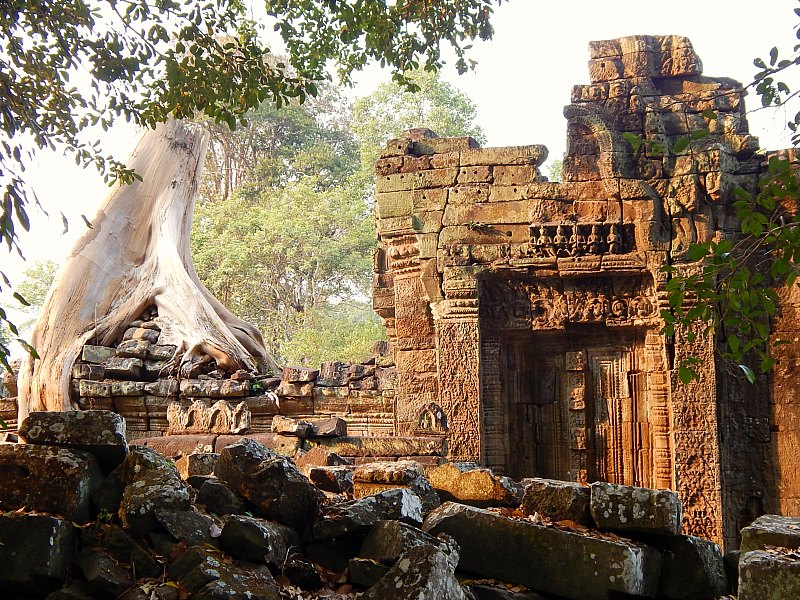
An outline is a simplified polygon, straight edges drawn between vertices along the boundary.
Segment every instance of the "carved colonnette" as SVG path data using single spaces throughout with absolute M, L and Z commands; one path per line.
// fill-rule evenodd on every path
M 741 456 L 752 440 L 761 458 L 768 447 L 741 396 L 721 391 L 739 389 L 735 375 L 718 363 L 712 338 L 699 338 L 690 344 L 680 330 L 670 340 L 661 335 L 668 276 L 660 267 L 693 268 L 686 252 L 691 243 L 735 237 L 738 230 L 731 198 L 735 185 L 752 190 L 761 167 L 757 140 L 748 134 L 740 83 L 702 76 L 702 66 L 687 39 L 677 36 L 634 36 L 590 44 L 590 84 L 575 86 L 566 111 L 568 140 L 562 182 L 549 182 L 538 171 L 546 156 L 545 147 L 481 148 L 470 138 L 439 138 L 428 130 L 413 130 L 390 142 L 377 166 L 376 213 L 380 251 L 389 257 L 384 269 L 376 270 L 376 307 L 386 323 L 395 355 L 434 351 L 436 382 L 425 389 L 448 418 L 448 445 L 452 458 L 481 460 L 516 477 L 538 475 L 579 480 L 600 480 L 676 489 L 685 505 L 685 530 L 735 545 L 735 531 L 743 524 L 730 514 L 751 510 L 756 497 L 766 506 L 777 501 L 766 476 L 756 477 Z M 677 380 L 677 365 L 688 354 L 703 357 L 700 382 L 685 386 Z M 407 426 L 400 414 L 411 413 L 424 399 L 398 392 L 398 430 Z M 703 127 L 709 134 L 684 145 L 680 138 Z M 409 321 L 415 323 L 406 334 L 398 324 L 400 306 Z M 644 142 L 633 148 L 624 134 L 635 133 Z M 416 377 L 398 361 L 399 379 Z M 750 442 L 732 439 L 733 428 Z M 718 419 L 718 415 L 731 415 L 733 425 Z

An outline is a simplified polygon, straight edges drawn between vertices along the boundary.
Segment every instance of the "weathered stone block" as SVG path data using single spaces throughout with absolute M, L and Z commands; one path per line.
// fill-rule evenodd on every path
M 504 186 L 517 186 L 535 182 L 539 174 L 538 169 L 531 165 L 503 165 L 494 167 L 493 174 L 494 176 L 493 181 L 495 185 Z
M 145 392 L 150 395 L 164 398 L 169 397 L 176 396 L 180 389 L 179 380 L 170 378 L 171 379 L 160 379 L 154 382 L 145 383 L 144 388 Z
M 533 524 L 525 521 L 511 519 L 486 510 L 453 503 L 445 503 L 427 517 L 422 529 L 433 535 L 445 533 L 452 537 L 460 548 L 459 569 L 506 582 L 524 585 L 535 590 L 583 600 L 605 600 L 615 593 L 653 597 L 657 591 L 661 560 L 656 550 L 621 540 L 611 540 Z
M 460 167 L 456 181 L 458 184 L 481 183 L 493 183 L 493 178 L 492 167 L 483 165 L 473 165 L 475 166 L 464 167 Z
M 314 385 L 313 383 L 305 383 L 281 381 L 280 385 L 277 389 L 275 393 L 279 396 L 304 397 L 311 397 L 313 393 Z M 282 407 L 281 408 L 281 412 L 283 412 Z
M 249 392 L 249 381 L 219 380 L 203 380 L 187 379 L 180 381 L 180 389 L 181 393 L 189 397 L 199 397 L 220 398 L 237 397 L 246 396 Z
M 658 594 L 659 598 L 679 600 L 714 600 L 730 592 L 722 554 L 719 547 L 709 540 L 691 536 L 648 536 L 644 539 L 647 543 L 661 552 L 663 560 Z
M 378 522 L 370 531 L 363 543 L 359 555 L 362 558 L 373 560 L 391 566 L 404 554 L 414 547 L 425 545 L 435 546 L 445 554 L 452 569 L 457 568 L 459 557 L 458 547 L 452 539 L 446 536 L 437 538 L 401 521 L 388 520 Z
M 738 600 L 781 600 L 800 597 L 800 560 L 796 556 L 777 551 L 755 550 L 742 555 L 739 564 Z
M 372 560 L 357 557 L 350 559 L 348 566 L 348 578 L 351 583 L 366 588 L 371 587 L 383 578 L 389 570 L 389 567 Z
M 542 145 L 523 146 L 494 148 L 480 148 L 461 151 L 460 166 L 485 165 L 520 165 L 529 164 L 535 166 L 541 166 L 548 156 L 548 149 Z
M 591 484 L 591 496 L 590 509 L 592 517 L 599 528 L 605 530 L 625 531 L 644 533 L 658 533 L 664 535 L 679 535 L 681 530 L 682 508 L 680 500 L 675 492 L 668 490 L 656 490 L 598 482 Z
M 323 507 L 318 518 L 312 526 L 312 535 L 316 541 L 323 541 L 341 537 L 367 533 L 374 525 L 383 520 L 396 520 L 419 526 L 422 522 L 422 505 L 419 498 L 408 489 L 391 489 L 371 496 L 351 501 Z
M 111 384 L 107 382 L 96 381 L 81 379 L 79 382 L 79 395 L 83 397 L 111 397 Z
M 147 340 L 134 340 L 132 339 L 121 342 L 115 349 L 116 356 L 124 358 L 138 358 L 143 359 L 147 358 L 151 350 L 152 346 Z
M 402 156 L 411 152 L 412 142 L 409 138 L 391 139 L 387 142 L 382 151 L 380 157 L 385 158 L 396 156 Z
M 234 491 L 254 504 L 263 516 L 288 526 L 301 529 L 313 519 L 317 512 L 322 495 L 297 469 L 293 462 L 251 439 L 244 439 L 222 449 L 214 473 Z
M 433 488 L 443 501 L 454 501 L 473 506 L 483 507 L 494 506 L 518 506 L 520 500 L 516 489 L 512 486 L 507 478 L 496 476 L 491 470 L 480 467 L 473 463 L 446 463 L 427 472 L 427 477 Z
M 186 454 L 176 461 L 176 466 L 182 478 L 186 480 L 191 477 L 202 476 L 209 476 L 213 475 L 215 465 L 219 455 L 212 452 Z
M 352 493 L 353 489 L 353 482 L 352 475 L 355 467 L 348 465 L 342 465 L 340 466 L 309 466 L 307 470 L 307 476 L 312 483 L 321 490 L 333 493 Z
M 272 432 L 277 434 L 298 437 L 305 437 L 313 434 L 314 426 L 309 422 L 276 415 L 272 421 Z
M 358 437 L 352 436 L 345 438 L 315 438 L 306 442 L 311 446 L 323 446 L 340 455 L 346 457 L 355 456 L 364 457 L 434 455 L 444 455 L 444 440 L 440 438 L 414 437 Z
M 102 346 L 86 345 L 82 348 L 81 360 L 88 363 L 102 364 L 107 360 L 115 356 L 115 350 L 116 349 Z
M 460 137 L 445 137 L 441 138 L 435 137 L 428 137 L 415 140 L 412 145 L 412 153 L 419 155 L 428 155 L 443 154 L 471 149 L 479 147 L 477 141 L 468 136 L 462 136 Z
M 50 592 L 61 587 L 69 574 L 76 547 L 76 534 L 71 522 L 46 515 L 20 515 L 0 515 L 0 587 L 5 594 L 14 593 L 43 597 Z
M 119 516 L 124 527 L 136 535 L 144 536 L 158 526 L 156 511 L 160 509 L 178 511 L 183 511 L 189 509 L 189 492 L 181 478 L 174 463 L 147 446 L 134 446 L 124 461 L 115 472 L 125 486 L 119 510 Z
M 168 404 L 166 416 L 169 434 L 191 434 L 214 433 L 228 434 L 244 433 L 250 428 L 251 416 L 246 404 L 243 400 L 234 406 L 225 400 L 219 400 L 210 405 L 210 400 L 195 399 L 188 406 L 184 406 L 181 402 L 173 401 Z
M 347 436 L 347 422 L 343 419 L 334 417 L 327 419 L 313 422 L 313 435 L 320 437 L 343 437 Z
M 291 548 L 300 546 L 301 542 L 300 535 L 291 528 L 273 522 L 242 515 L 231 515 L 225 521 L 220 539 L 223 549 L 235 557 L 255 562 L 261 562 L 279 567 L 286 559 Z
M 742 555 L 753 550 L 764 550 L 769 546 L 776 546 L 791 549 L 800 549 L 800 517 L 776 515 L 761 515 L 753 523 L 741 531 L 742 539 L 740 549 Z
M 93 454 L 105 468 L 112 469 L 123 461 L 128 451 L 125 433 L 125 423 L 120 415 L 110 411 L 70 411 L 66 412 L 33 412 L 20 424 L 19 436 L 28 443 L 49 446 L 59 446 L 88 451 Z
M 446 555 L 434 545 L 422 545 L 410 549 L 387 573 L 383 578 L 361 597 L 365 600 L 381 600 L 389 598 L 396 600 L 415 600 L 421 598 L 439 598 L 451 600 L 466 600 L 466 596 L 449 563 Z
M 157 344 L 160 334 L 160 330 L 147 327 L 138 327 L 134 328 L 132 327 L 127 329 L 123 335 L 123 341 L 132 340 L 145 340 L 153 344 Z
M 498 202 L 491 202 L 471 205 L 461 204 L 448 206 L 445 211 L 442 223 L 446 226 L 459 225 L 465 225 L 471 222 L 482 223 L 489 225 L 497 223 L 504 224 L 514 224 L 529 223 L 529 203 L 525 200 Z
M 242 514 L 245 510 L 245 504 L 242 499 L 223 483 L 215 479 L 209 479 L 203 483 L 198 492 L 197 503 L 204 506 L 211 513 L 219 515 L 234 514 Z
M 295 383 L 303 383 L 315 381 L 319 375 L 319 370 L 314 370 L 304 367 L 285 367 L 282 369 L 281 378 L 284 381 Z
M 105 361 L 105 366 L 106 376 L 110 377 L 133 380 L 139 379 L 142 375 L 144 365 L 142 360 L 138 358 L 126 358 L 112 357 Z
M 84 523 L 92 518 L 91 494 L 102 482 L 103 476 L 96 458 L 88 452 L 64 447 L 8 444 L 0 446 L 0 510 L 9 511 L 23 508 L 34 511 L 55 513 L 75 522 Z
M 478 184 L 460 185 L 456 187 L 452 187 L 447 190 L 448 196 L 448 200 L 446 208 L 453 205 L 462 204 L 471 204 L 489 201 L 492 191 L 494 187 L 487 183 L 476 183 Z
M 378 177 L 376 180 L 376 192 L 379 193 L 418 190 L 430 188 L 438 188 L 451 186 L 455 183 L 458 172 L 458 168 L 449 168 L 447 169 L 435 169 L 420 171 L 413 173 L 402 173 L 391 175 Z
M 589 508 L 590 502 L 590 487 L 577 483 L 535 478 L 524 481 L 525 490 L 522 502 L 522 510 L 528 515 L 539 514 L 554 521 L 570 520 L 583 525 L 591 525 L 591 520 Z
M 102 380 L 105 376 L 105 370 L 103 366 L 99 364 L 76 363 L 73 367 L 72 372 L 72 379 Z

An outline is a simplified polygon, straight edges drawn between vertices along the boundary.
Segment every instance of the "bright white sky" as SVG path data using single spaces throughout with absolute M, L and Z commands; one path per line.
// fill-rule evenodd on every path
M 774 44 L 788 51 L 796 40 L 792 27 L 798 20 L 792 11 L 800 3 L 788 0 L 511 0 L 494 9 L 495 39 L 486 43 L 477 42 L 470 56 L 479 62 L 476 72 L 459 77 L 451 67 L 442 76 L 468 94 L 478 106 L 478 121 L 488 136 L 489 145 L 498 146 L 543 143 L 549 147 L 551 159 L 561 157 L 565 147 L 565 122 L 561 111 L 568 102 L 573 84 L 588 83 L 588 41 L 638 34 L 677 34 L 689 37 L 702 60 L 705 75 L 730 77 L 749 83 L 756 71 L 751 61 L 756 57 L 766 57 Z M 29 265 L 41 259 L 63 260 L 84 228 L 80 214 L 91 216 L 107 189 L 94 171 L 76 169 L 69 159 L 49 155 L 27 173 L 44 207 L 51 212 L 50 220 L 34 215 L 34 234 L 22 239 Z M 750 117 L 751 131 L 761 138 L 763 147 L 777 148 L 789 145 L 784 133 L 785 115 L 769 111 L 759 111 Z M 106 138 L 105 147 L 123 160 L 132 148 L 137 134 L 129 128 L 121 127 Z M 356 94 L 367 94 L 386 78 L 373 68 L 360 76 Z M 10 257 L 3 261 L 5 272 L 13 277 L 28 265 Z M 60 210 L 70 219 L 70 234 L 62 235 Z M 757 99 L 753 93 L 749 98 L 749 108 L 756 108 Z M 791 90 L 798 88 L 798 81 L 788 81 Z

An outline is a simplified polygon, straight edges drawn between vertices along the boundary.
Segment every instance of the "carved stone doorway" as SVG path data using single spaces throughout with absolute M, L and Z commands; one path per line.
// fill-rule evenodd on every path
M 587 482 L 600 480 L 631 485 L 651 486 L 653 473 L 652 444 L 647 415 L 646 375 L 641 369 L 645 331 L 634 328 L 608 328 L 604 326 L 578 325 L 559 332 L 516 332 L 499 345 L 501 390 L 507 414 L 507 452 L 506 471 L 513 477 L 533 476 Z

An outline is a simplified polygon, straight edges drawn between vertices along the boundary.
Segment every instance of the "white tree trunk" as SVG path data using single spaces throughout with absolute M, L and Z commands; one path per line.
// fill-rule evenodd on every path
M 189 242 L 195 198 L 207 146 L 207 135 L 198 128 L 189 129 L 173 119 L 144 134 L 126 165 L 144 178 L 141 182 L 114 187 L 92 221 L 92 228 L 79 240 L 56 277 L 30 339 L 41 359 L 25 358 L 19 374 L 19 421 L 32 411 L 73 409 L 69 392 L 72 368 L 85 344 L 112 345 L 120 341 L 127 326 L 152 305 L 156 306 L 162 331 L 160 343 L 177 345 L 175 360 L 182 368 L 200 360 L 214 359 L 219 368 L 255 370 L 267 363 L 277 366 L 265 350 L 260 331 L 231 314 L 200 282 L 191 261 Z

